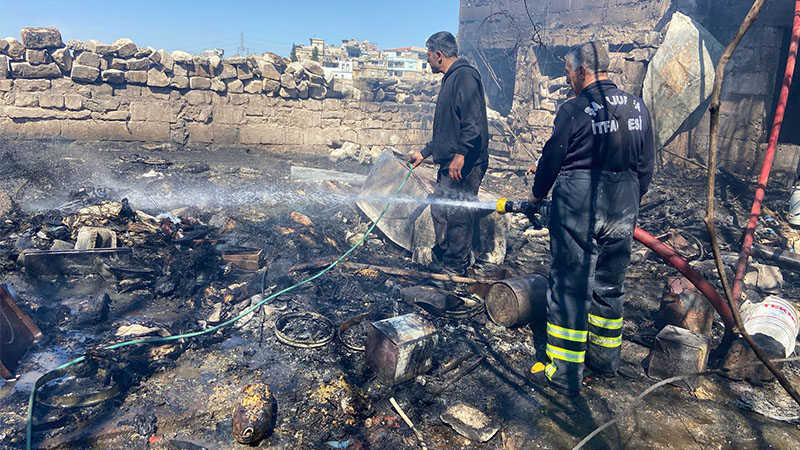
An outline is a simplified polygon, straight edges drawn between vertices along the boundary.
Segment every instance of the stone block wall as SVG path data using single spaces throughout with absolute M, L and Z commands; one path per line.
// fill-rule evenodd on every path
M 325 76 L 321 66 L 313 61 L 289 62 L 274 54 L 255 55 L 223 59 L 216 55 L 197 55 L 138 47 L 126 38 L 109 45 L 91 40 L 87 42 L 71 41 L 64 45 L 58 30 L 50 28 L 26 28 L 21 31 L 22 41 L 10 38 L 0 40 L 0 136 L 9 137 L 83 139 L 277 147 L 283 150 L 314 152 L 325 148 L 334 141 L 351 141 L 362 145 L 416 148 L 429 140 L 434 105 L 431 97 L 406 89 L 375 102 L 372 92 L 366 95 Z M 394 88 L 382 84 L 381 93 Z
M 462 0 L 458 41 L 463 54 L 477 64 L 484 78 L 492 107 L 508 113 L 513 143 L 512 157 L 527 160 L 536 156 L 549 136 L 557 107 L 565 100 L 569 89 L 564 76 L 563 57 L 572 45 L 591 40 L 602 42 L 608 46 L 611 61 L 610 76 L 622 89 L 640 95 L 648 63 L 658 49 L 672 14 L 679 11 L 691 17 L 710 31 L 723 46 L 727 45 L 752 4 L 751 0 L 607 0 Z M 793 0 L 777 0 L 766 4 L 758 19 L 738 48 L 727 68 L 722 95 L 720 163 L 743 175 L 760 166 L 762 154 L 760 148 L 766 137 L 772 113 L 776 79 L 783 68 L 780 54 L 792 22 Z M 707 112 L 698 125 L 681 133 L 666 146 L 671 153 L 702 159 L 707 155 L 708 135 L 708 116 Z M 515 54 L 514 64 L 505 64 L 493 61 L 490 56 L 499 53 Z M 532 22 L 540 28 L 537 36 Z M 671 159 L 670 153 L 665 153 L 662 158 Z

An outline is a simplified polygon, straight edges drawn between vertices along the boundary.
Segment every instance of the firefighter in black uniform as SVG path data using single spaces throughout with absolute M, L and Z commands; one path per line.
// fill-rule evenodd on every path
M 457 200 L 477 200 L 477 194 L 488 165 L 488 124 L 484 90 L 479 72 L 467 62 L 457 57 L 457 45 L 455 37 L 450 32 L 438 32 L 427 39 L 428 61 L 434 73 L 444 73 L 435 109 L 432 139 L 421 152 L 414 152 L 408 160 L 416 167 L 427 157 L 432 156 L 439 169 L 433 197 Z M 475 216 L 473 209 L 434 203 L 430 206 L 436 241 L 433 251 L 434 262 L 431 269 L 457 275 L 464 275 L 470 265 Z
M 609 60 L 606 50 L 596 43 L 590 42 L 571 48 L 566 57 L 567 78 L 576 96 L 562 105 L 557 112 L 552 136 L 545 145 L 537 165 L 530 201 L 541 202 L 553 187 L 551 214 L 549 224 L 551 260 L 547 314 L 547 354 L 549 361 L 544 372 L 552 387 L 568 395 L 579 395 L 585 364 L 601 375 L 614 376 L 620 364 L 624 291 L 623 284 L 630 257 L 632 235 L 637 221 L 640 200 L 646 191 L 653 173 L 654 143 L 649 113 L 641 99 L 619 89 L 607 76 Z

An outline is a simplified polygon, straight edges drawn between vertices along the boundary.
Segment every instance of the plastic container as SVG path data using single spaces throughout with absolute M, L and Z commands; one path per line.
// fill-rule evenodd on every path
M 763 334 L 771 337 L 784 346 L 786 358 L 794 352 L 797 336 L 800 331 L 800 322 L 798 322 L 798 312 L 791 303 L 777 296 L 768 296 L 760 303 L 754 305 L 746 311 L 743 311 L 744 315 L 743 320 L 745 328 L 750 335 Z
M 790 195 L 788 208 L 789 208 L 787 215 L 788 222 L 793 226 L 800 227 L 800 184 L 796 184 L 792 187 L 792 191 Z

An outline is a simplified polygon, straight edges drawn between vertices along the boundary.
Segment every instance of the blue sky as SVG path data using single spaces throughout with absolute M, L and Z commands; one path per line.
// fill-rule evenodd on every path
M 239 44 L 240 32 L 244 32 L 245 47 L 255 53 L 271 51 L 288 57 L 292 42 L 307 44 L 310 37 L 319 37 L 335 44 L 350 38 L 375 42 L 382 48 L 416 45 L 422 46 L 429 35 L 442 30 L 457 32 L 460 0 L 406 0 L 396 1 L 374 0 L 265 0 L 260 2 L 238 1 L 172 1 L 168 0 L 100 1 L 0 0 L 0 37 L 12 36 L 19 39 L 19 29 L 28 26 L 54 26 L 60 29 L 63 39 L 95 39 L 109 43 L 120 37 L 128 37 L 140 46 L 199 52 L 206 48 L 221 47 L 227 56 L 234 53 Z

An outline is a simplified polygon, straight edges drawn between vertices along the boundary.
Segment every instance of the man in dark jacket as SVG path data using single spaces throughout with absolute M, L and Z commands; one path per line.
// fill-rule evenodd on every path
M 623 284 L 630 257 L 632 236 L 637 220 L 640 200 L 646 191 L 653 173 L 654 143 L 649 113 L 642 100 L 619 89 L 607 76 L 609 60 L 606 49 L 591 42 L 573 47 L 567 54 L 565 66 L 568 80 L 576 96 L 562 105 L 557 112 L 552 136 L 545 145 L 537 169 L 530 201 L 539 202 L 553 189 L 549 226 L 551 259 L 547 315 L 547 355 L 550 361 L 544 371 L 551 385 L 567 395 L 579 394 L 585 364 L 600 374 L 613 376 L 619 367 L 621 343 L 624 293 Z
M 423 150 L 412 154 L 408 161 L 416 167 L 426 158 L 432 155 L 439 168 L 436 187 L 432 197 L 456 200 L 476 200 L 479 187 L 488 165 L 488 125 L 484 91 L 480 75 L 476 69 L 457 57 L 457 44 L 454 36 L 448 32 L 439 32 L 427 39 L 428 61 L 434 73 L 444 73 L 434 115 L 433 137 Z M 475 216 L 475 211 L 468 208 L 448 206 L 434 202 L 431 207 L 436 239 L 436 243 L 433 249 L 434 266 L 441 264 L 442 271 L 462 276 L 470 265 Z

